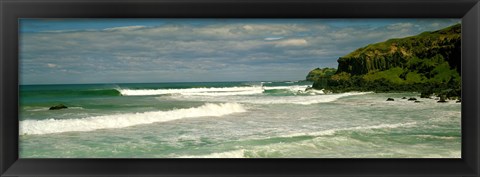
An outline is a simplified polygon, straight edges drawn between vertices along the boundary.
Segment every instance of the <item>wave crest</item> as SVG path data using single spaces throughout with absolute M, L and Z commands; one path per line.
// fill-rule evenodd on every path
M 306 93 L 305 89 L 309 86 L 307 85 L 294 85 L 292 86 L 259 86 L 237 87 L 228 87 L 206 88 L 196 88 L 174 89 L 118 89 L 121 95 L 126 96 L 139 96 L 162 95 L 173 95 L 196 96 L 222 96 L 245 95 L 250 95 L 261 94 L 265 92 L 279 90 L 283 90 L 293 94 L 302 93 Z M 320 91 L 308 91 L 308 93 L 317 93 L 324 94 Z
M 210 116 L 221 116 L 234 113 L 246 112 L 246 109 L 241 104 L 235 103 L 224 103 L 216 104 L 208 103 L 199 107 L 183 109 L 179 109 L 167 111 L 160 111 L 137 113 L 120 114 L 90 117 L 78 119 L 65 119 L 57 120 L 53 119 L 43 120 L 26 120 L 20 122 L 19 133 L 21 135 L 46 134 L 79 131 L 92 131 L 100 129 L 108 129 L 121 128 L 138 125 L 169 121 L 186 118 Z
M 176 89 L 119 89 L 118 91 L 124 96 L 137 96 L 160 95 L 175 94 L 188 95 L 194 95 L 213 96 L 220 95 L 218 96 L 238 95 L 242 95 L 259 94 L 263 92 L 263 88 L 258 86 L 252 87 L 233 87 L 211 88 L 198 88 Z

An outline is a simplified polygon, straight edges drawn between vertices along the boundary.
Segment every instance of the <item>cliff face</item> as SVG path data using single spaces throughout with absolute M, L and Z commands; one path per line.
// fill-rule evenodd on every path
M 329 80 L 331 76 L 335 74 L 337 70 L 334 68 L 317 68 L 311 71 L 310 71 L 306 77 L 306 80 L 314 82 L 313 85 L 314 88 L 322 88 L 327 86 L 328 80 Z
M 313 88 L 318 89 L 324 89 L 335 92 L 352 91 L 373 91 L 378 92 L 401 91 L 411 91 L 420 92 L 425 96 L 433 94 L 451 97 L 459 97 L 461 93 L 461 25 L 457 24 L 437 31 L 429 32 L 425 32 L 418 35 L 399 39 L 391 39 L 381 43 L 371 44 L 356 50 L 338 59 L 338 68 L 334 75 L 320 75 L 327 70 L 317 68 L 309 73 L 306 79 L 314 81 Z
M 306 80 L 309 81 L 316 81 L 323 78 L 327 78 L 331 76 L 336 73 L 336 69 L 332 68 L 317 68 L 309 72 L 307 76 L 306 75 Z
M 431 32 L 425 32 L 418 35 L 399 39 L 391 39 L 384 42 L 369 45 L 358 49 L 338 59 L 338 68 L 337 73 L 345 72 L 354 75 L 361 75 L 366 74 L 371 71 L 382 71 L 397 67 L 406 67 L 407 62 L 412 58 L 432 58 L 439 54 L 449 63 L 450 67 L 455 68 L 460 75 L 461 63 L 461 25 L 458 24 L 447 28 Z

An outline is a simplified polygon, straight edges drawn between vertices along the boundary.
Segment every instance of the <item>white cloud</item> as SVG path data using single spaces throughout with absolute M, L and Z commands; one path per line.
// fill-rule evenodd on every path
M 433 27 L 437 27 L 435 28 L 440 27 L 440 23 L 432 23 L 431 26 Z
M 276 41 L 275 44 L 276 47 L 280 47 L 293 46 L 306 46 L 308 44 L 306 40 L 304 39 L 288 39 L 286 40 Z
M 48 62 L 47 67 L 52 68 L 54 68 L 58 66 L 55 64 L 49 63 Z
M 387 29 L 392 30 L 407 30 L 414 26 L 414 24 L 410 23 L 394 23 L 396 24 L 392 24 L 388 26 L 387 25 Z
M 269 41 L 275 40 L 279 40 L 284 38 L 282 37 L 268 37 L 266 38 L 263 39 Z
M 244 25 L 242 28 L 246 30 L 253 30 L 253 27 L 249 25 Z
M 83 31 L 85 30 L 73 29 L 71 30 L 50 30 L 44 31 L 42 32 L 51 33 L 58 33 L 73 32 L 78 32 Z
M 104 72 L 106 79 L 110 77 L 122 81 L 130 75 L 112 74 L 116 72 L 125 73 L 145 73 L 146 80 L 151 79 L 157 80 L 158 75 L 148 73 L 158 73 L 163 72 L 170 73 L 173 81 L 184 81 L 178 76 L 187 71 L 204 72 L 222 69 L 229 70 L 243 66 L 248 70 L 253 71 L 252 67 L 263 67 L 262 70 L 268 70 L 271 64 L 287 67 L 289 63 L 301 63 L 305 70 L 325 65 L 335 66 L 336 59 L 358 48 L 374 42 L 380 42 L 390 38 L 401 37 L 417 34 L 426 30 L 436 30 L 435 25 L 432 21 L 422 22 L 402 23 L 398 20 L 386 25 L 376 26 L 353 26 L 339 27 L 315 22 L 307 23 L 283 22 L 273 23 L 212 23 L 201 25 L 193 25 L 178 23 L 169 23 L 154 27 L 136 26 L 123 26 L 104 29 L 76 31 L 68 31 L 52 33 L 22 33 L 21 39 L 21 53 L 22 70 L 31 78 L 35 78 L 40 73 L 55 73 L 65 69 L 63 77 L 81 77 L 92 82 L 101 82 L 96 78 L 86 78 L 89 73 Z M 439 22 L 441 26 L 447 26 L 454 22 Z M 31 79 L 26 81 L 41 82 L 36 79 Z M 46 82 L 52 77 L 45 77 Z

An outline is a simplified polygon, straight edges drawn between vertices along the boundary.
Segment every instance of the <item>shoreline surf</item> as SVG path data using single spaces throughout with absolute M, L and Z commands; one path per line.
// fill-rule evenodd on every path
M 456 158 L 460 152 L 461 138 L 460 120 L 461 116 L 460 104 L 451 101 L 445 104 L 436 103 L 435 99 L 419 98 L 416 92 L 393 93 L 353 92 L 329 94 L 314 90 L 306 90 L 312 85 L 302 82 L 265 82 L 261 83 L 252 83 L 246 82 L 173 84 L 139 84 L 111 86 L 100 85 L 54 86 L 30 87 L 24 88 L 20 108 L 20 157 L 25 158 L 48 157 L 97 157 L 101 158 L 144 157 L 194 158 L 199 157 L 239 158 L 262 157 L 437 157 Z M 67 105 L 68 109 L 49 111 L 48 106 L 54 105 L 60 103 Z M 420 103 L 406 100 L 400 97 L 417 97 Z M 362 155 L 358 155 L 353 146 L 367 150 Z M 441 146 L 446 148 L 428 152 L 429 148 Z M 423 154 L 403 150 L 410 147 Z M 111 96 L 110 91 L 117 91 L 119 95 Z M 395 98 L 395 102 L 385 100 L 389 97 Z M 105 93 L 109 94 L 92 94 L 92 92 Z

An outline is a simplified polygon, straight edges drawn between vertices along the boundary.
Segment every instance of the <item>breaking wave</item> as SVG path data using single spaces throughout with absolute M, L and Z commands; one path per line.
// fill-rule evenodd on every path
M 167 111 L 161 111 L 137 113 L 119 114 L 113 115 L 97 116 L 78 119 L 61 119 L 55 120 L 56 119 L 41 120 L 25 120 L 20 122 L 20 127 L 19 134 L 22 135 L 45 134 L 78 131 L 92 131 L 102 129 L 108 129 L 121 128 L 138 125 L 169 121 L 186 118 L 210 116 L 221 116 L 234 113 L 246 112 L 246 109 L 241 104 L 235 103 L 224 103 L 216 104 L 208 103 L 199 107 L 183 109 L 179 109 Z
M 231 87 L 209 88 L 196 88 L 174 89 L 118 89 L 121 95 L 126 96 L 137 96 L 160 95 L 175 95 L 198 96 L 222 96 L 245 95 L 252 95 L 266 93 L 275 93 L 276 90 L 282 90 L 293 94 L 300 93 L 306 93 L 305 89 L 308 88 L 308 85 L 294 85 L 292 86 L 260 86 L 238 87 Z M 313 91 L 313 90 L 307 93 L 315 93 L 324 94 L 320 91 Z

